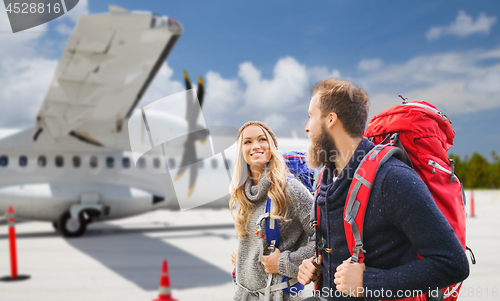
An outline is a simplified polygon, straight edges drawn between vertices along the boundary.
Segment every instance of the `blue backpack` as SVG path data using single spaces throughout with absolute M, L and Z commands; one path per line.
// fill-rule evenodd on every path
M 288 168 L 293 175 L 303 184 L 307 187 L 310 192 L 313 192 L 314 172 L 307 166 L 305 158 L 305 153 L 301 152 L 290 151 L 286 152 L 282 155 Z M 265 227 L 266 239 L 269 245 L 273 248 L 279 246 L 280 242 L 280 237 L 278 223 L 275 219 L 275 224 L 274 228 L 270 228 L 270 219 L 269 217 L 265 219 Z M 266 206 L 266 213 L 270 212 L 271 206 L 271 200 L 268 196 Z M 293 177 L 289 176 L 288 180 Z
M 313 192 L 314 171 L 309 168 L 306 163 L 306 156 L 304 152 L 289 151 L 282 154 L 283 158 L 284 158 L 288 168 L 293 175 L 311 192 Z
M 314 172 L 308 168 L 305 158 L 305 153 L 301 152 L 289 151 L 282 155 L 290 171 L 311 193 L 313 192 Z M 270 219 L 268 216 L 265 220 L 265 227 L 266 239 L 272 250 L 280 244 L 280 237 L 278 221 L 274 219 L 274 228 L 270 228 Z M 297 292 L 304 289 L 304 285 L 298 282 L 283 290 L 285 293 L 290 294 L 289 288 L 295 287 Z M 266 213 L 270 212 L 271 206 L 271 200 L 268 196 L 266 206 Z M 283 277 L 282 282 L 288 281 L 292 278 L 287 277 Z M 291 176 L 287 179 L 290 180 Z

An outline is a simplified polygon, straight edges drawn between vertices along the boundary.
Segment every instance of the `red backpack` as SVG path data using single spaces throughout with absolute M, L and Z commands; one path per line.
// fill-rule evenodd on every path
M 357 169 L 349 189 L 344 212 L 344 225 L 348 246 L 352 256 L 351 262 L 362 262 L 364 258 L 362 250 L 362 235 L 364 218 L 371 190 L 371 184 L 375 178 L 379 166 L 393 156 L 403 160 L 417 172 L 429 189 L 437 205 L 454 230 L 457 237 L 465 251 L 465 197 L 459 180 L 454 173 L 454 161 L 447 158 L 447 151 L 452 145 L 455 134 L 451 127 L 451 121 L 435 107 L 425 102 L 405 102 L 401 105 L 396 105 L 383 111 L 372 119 L 369 124 L 364 136 L 369 138 L 376 145 L 364 158 Z M 457 300 L 462 282 L 447 288 L 442 289 L 444 300 L 449 301 Z M 426 294 L 416 297 L 402 300 L 427 300 Z M 354 206 L 354 200 L 358 201 L 359 205 Z

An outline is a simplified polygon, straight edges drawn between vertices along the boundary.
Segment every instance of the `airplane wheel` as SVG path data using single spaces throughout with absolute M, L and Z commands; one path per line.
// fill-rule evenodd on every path
M 77 219 L 72 218 L 70 213 L 71 212 L 67 211 L 60 216 L 59 223 L 58 223 L 60 231 L 64 237 L 78 237 L 82 235 L 85 231 L 87 225 L 81 216 Z

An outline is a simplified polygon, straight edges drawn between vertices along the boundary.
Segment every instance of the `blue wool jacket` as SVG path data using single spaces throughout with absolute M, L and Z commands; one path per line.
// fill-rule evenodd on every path
M 398 299 L 398 294 L 421 289 L 423 293 L 457 283 L 465 279 L 469 273 L 468 261 L 464 251 L 449 224 L 438 208 L 426 186 L 415 171 L 397 159 L 391 158 L 381 166 L 374 181 L 364 221 L 363 236 L 366 269 L 363 276 L 363 284 L 365 291 L 365 300 Z M 325 247 L 333 249 L 332 253 L 323 252 L 323 282 L 322 295 L 329 300 L 362 300 L 362 298 L 344 297 L 336 290 L 333 281 L 337 266 L 351 256 L 346 242 L 343 217 L 344 208 L 349 188 L 355 171 L 361 159 L 375 146 L 364 137 L 347 165 L 340 174 L 337 180 L 333 183 L 333 172 L 325 172 L 322 178 L 317 200 L 320 210 L 320 233 L 325 239 Z M 417 253 L 425 258 L 416 261 Z M 330 170 L 335 170 L 335 165 L 331 164 Z

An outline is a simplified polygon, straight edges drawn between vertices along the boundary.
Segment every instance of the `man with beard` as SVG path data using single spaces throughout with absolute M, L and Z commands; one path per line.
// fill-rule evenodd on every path
M 330 300 L 363 300 L 401 299 L 416 292 L 436 294 L 438 289 L 463 281 L 468 275 L 469 271 L 467 258 L 451 227 L 436 205 L 428 189 L 415 171 L 397 159 L 391 158 L 381 166 L 373 183 L 363 226 L 364 263 L 350 263 L 350 253 L 345 235 L 343 214 L 349 188 L 356 169 L 363 158 L 375 145 L 362 136 L 367 122 L 369 103 L 366 92 L 347 81 L 329 79 L 319 82 L 312 90 L 312 97 L 308 111 L 310 118 L 305 129 L 312 143 L 308 154 L 308 162 L 311 168 L 325 167 L 316 199 L 319 209 L 319 232 L 316 236 L 324 238 L 324 243 L 318 246 L 321 254 L 317 258 L 305 259 L 299 269 L 298 280 L 305 285 L 317 279 L 322 272 L 323 281 L 318 294 Z M 417 261 L 417 253 L 424 258 Z

